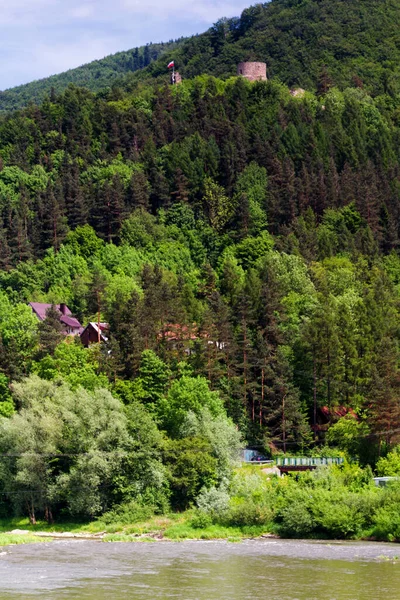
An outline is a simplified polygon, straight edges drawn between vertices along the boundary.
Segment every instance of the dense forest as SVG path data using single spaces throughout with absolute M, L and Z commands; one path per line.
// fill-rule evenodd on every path
M 226 496 L 232 461 L 245 442 L 268 453 L 318 453 L 328 443 L 364 465 L 378 465 L 382 475 L 400 472 L 398 454 L 383 458 L 397 442 L 400 425 L 399 385 L 400 235 L 400 97 L 391 90 L 369 95 L 375 77 L 361 86 L 339 89 L 327 76 L 319 90 L 295 96 L 278 80 L 251 83 L 235 76 L 225 80 L 203 74 L 173 87 L 157 80 L 151 85 L 140 84 L 133 92 L 119 86 L 97 95 L 72 85 L 60 95 L 53 92 L 42 104 L 0 117 L 0 409 L 0 447 L 5 457 L 0 467 L 1 509 L 51 516 L 64 513 L 93 516 L 130 501 L 158 510 L 188 508 L 207 488 Z M 66 304 L 83 323 L 100 320 L 110 324 L 108 341 L 86 349 L 77 341 L 63 338 L 53 310 L 41 325 L 27 305 L 30 301 Z M 295 12 L 320 3 L 276 1 L 244 12 L 292 8 Z M 377 5 L 377 17 L 384 3 L 352 2 L 345 6 Z M 354 476 L 362 486 L 369 476 L 358 473 Z

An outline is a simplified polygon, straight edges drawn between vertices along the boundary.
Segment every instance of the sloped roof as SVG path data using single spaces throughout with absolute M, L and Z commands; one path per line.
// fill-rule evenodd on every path
M 54 305 L 60 316 L 60 322 L 64 325 L 73 329 L 81 330 L 78 332 L 80 333 L 83 329 L 80 323 L 72 314 L 68 306 L 64 305 L 63 311 L 61 311 L 61 304 L 56 304 L 58 305 Z M 29 305 L 32 309 L 40 321 L 44 321 L 46 317 L 46 314 L 49 308 L 51 308 L 52 304 L 31 302 Z
M 49 308 L 51 308 L 52 304 L 42 303 L 30 302 L 29 305 L 36 314 L 37 315 L 39 319 L 43 321 L 46 317 L 46 313 Z M 72 314 L 70 310 L 66 305 L 65 308 L 65 315 L 62 316 L 72 316 Z M 60 304 L 56 304 L 58 305 L 54 305 L 57 310 L 61 313 Z
M 76 329 L 80 329 L 81 328 L 81 324 L 80 323 L 76 318 L 62 315 L 60 319 L 60 322 L 68 326 L 69 327 Z
M 90 327 L 92 327 L 97 334 L 99 330 L 100 327 L 100 335 L 103 341 L 108 341 L 108 337 L 104 334 L 107 334 L 109 330 L 109 324 L 104 322 L 100 323 L 94 322 L 89 322 L 87 326 L 83 330 L 81 334 L 81 335 Z

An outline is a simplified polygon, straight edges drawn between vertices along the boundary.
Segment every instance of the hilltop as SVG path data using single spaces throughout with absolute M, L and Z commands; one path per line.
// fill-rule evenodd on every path
M 239 19 L 222 19 L 203 35 L 186 40 L 175 52 L 177 63 L 184 76 L 189 77 L 205 73 L 224 78 L 236 74 L 236 64 L 243 60 L 261 60 L 267 62 L 270 77 L 276 77 L 289 86 L 300 86 L 307 89 L 314 90 L 331 82 L 341 88 L 349 86 L 365 87 L 375 95 L 385 92 L 398 93 L 400 89 L 400 0 L 272 0 L 267 3 L 256 5 L 244 10 Z M 158 73 L 157 61 L 149 70 L 153 73 Z
M 84 87 L 94 92 L 108 88 L 114 85 L 117 80 L 127 74 L 145 68 L 154 61 L 175 49 L 185 40 L 183 39 L 164 43 L 152 44 L 117 53 L 56 75 L 41 79 L 0 92 L 0 111 L 12 110 L 23 107 L 30 103 L 39 104 L 44 98 L 52 93 L 61 93 L 71 84 Z
M 222 18 L 203 34 L 165 44 L 156 44 L 120 53 L 52 77 L 11 89 L 0 93 L 0 110 L 19 108 L 30 102 L 38 102 L 54 88 L 57 93 L 61 92 L 71 83 L 96 91 L 117 84 L 124 86 L 166 75 L 165 55 L 174 58 L 184 77 L 191 78 L 204 73 L 225 79 L 235 74 L 237 63 L 243 60 L 261 60 L 267 63 L 269 77 L 277 77 L 287 85 L 325 91 L 331 83 L 342 89 L 349 86 L 366 88 L 373 95 L 388 93 L 392 95 L 400 93 L 400 0 L 272 0 L 267 3 L 255 5 L 244 10 L 240 17 L 228 19 Z

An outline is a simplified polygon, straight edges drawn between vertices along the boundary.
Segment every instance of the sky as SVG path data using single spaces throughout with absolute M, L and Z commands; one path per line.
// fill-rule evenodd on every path
M 202 32 L 221 17 L 239 16 L 243 9 L 257 2 L 253 0 L 0 0 L 0 91 L 8 88 L 70 69 L 119 51 L 125 50 L 151 42 L 165 41 Z

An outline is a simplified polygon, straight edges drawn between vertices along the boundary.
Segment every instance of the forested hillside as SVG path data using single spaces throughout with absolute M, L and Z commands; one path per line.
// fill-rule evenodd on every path
M 57 93 L 62 92 L 70 83 L 84 86 L 95 92 L 112 85 L 136 86 L 138 81 L 150 82 L 154 77 L 166 76 L 166 58 L 175 58 L 176 64 L 184 77 L 191 78 L 205 73 L 225 79 L 236 74 L 237 64 L 243 60 L 261 60 L 267 63 L 269 77 L 277 77 L 289 86 L 324 92 L 333 84 L 343 89 L 347 87 L 363 87 L 374 95 L 386 93 L 392 96 L 400 93 L 400 0 L 273 0 L 265 3 L 259 3 L 243 11 L 240 17 L 220 20 L 206 32 L 194 37 L 164 44 L 153 44 L 105 58 L 62 74 L 5 91 L 0 93 L 0 110 L 9 110 L 25 106 L 30 102 L 39 102 L 54 88 Z
M 236 65 L 243 60 L 262 60 L 267 63 L 269 77 L 277 77 L 286 84 L 324 92 L 331 83 L 341 88 L 350 87 L 364 87 L 374 95 L 384 93 L 394 95 L 400 93 L 400 0 L 272 0 L 268 2 L 257 4 L 243 11 L 241 18 L 221 19 L 203 35 L 190 38 L 173 52 L 178 66 L 184 76 L 191 77 L 205 73 L 224 78 L 236 74 Z M 147 70 L 153 75 L 160 75 L 165 67 L 162 62 L 156 62 Z M 139 78 L 146 76 L 144 72 L 138 74 Z
M 399 201 L 399 169 L 397 107 L 386 95 L 374 100 L 361 90 L 330 90 L 325 97 L 292 98 L 286 87 L 272 82 L 251 84 L 241 78 L 224 82 L 203 76 L 176 88 L 144 89 L 141 95 L 99 98 L 77 88 L 15 116 L 4 117 L 0 125 L 0 187 L 2 214 L 0 258 L 2 287 L 10 302 L 36 300 L 65 301 L 82 320 L 101 311 L 112 326 L 113 342 L 118 343 L 120 360 L 114 376 L 130 379 L 138 374 L 142 351 L 152 349 L 169 364 L 185 360 L 196 375 L 204 375 L 225 398 L 231 415 L 258 441 L 265 436 L 282 441 L 282 397 L 286 398 L 285 418 L 290 441 L 309 440 L 314 405 L 344 405 L 361 410 L 369 406 L 371 425 L 380 429 L 378 411 L 372 408 L 381 404 L 378 381 L 385 376 L 389 387 L 396 384 L 397 337 Z M 4 337 L 3 369 L 12 378 L 28 373 L 37 348 L 34 336 L 29 354 L 14 352 Z M 169 347 L 162 332 L 172 323 L 180 325 L 183 342 L 185 328 L 194 328 L 196 351 L 190 356 Z
M 63 73 L 15 87 L 11 89 L 0 91 L 0 111 L 6 111 L 24 107 L 30 103 L 40 104 L 48 96 L 53 93 L 61 93 L 71 84 L 84 87 L 92 91 L 97 92 L 112 86 L 122 77 L 129 73 L 145 68 L 153 61 L 162 56 L 169 55 L 183 40 L 171 41 L 167 43 L 152 44 L 108 56 Z
M 0 119 L 0 390 L 1 510 L 46 516 L 71 514 L 90 517 L 131 501 L 139 512 L 185 509 L 198 499 L 206 505 L 209 492 L 229 504 L 229 493 L 235 493 L 247 507 L 245 484 L 229 489 L 232 464 L 241 444 L 248 443 L 268 452 L 319 452 L 324 444 L 368 464 L 389 475 L 400 472 L 398 453 L 382 458 L 398 442 L 400 423 L 399 389 L 400 231 L 400 97 L 391 90 L 374 90 L 374 96 L 358 86 L 341 90 L 326 79 L 325 89 L 293 97 L 287 86 L 275 80 L 251 83 L 242 78 L 221 79 L 203 74 L 173 87 L 159 82 L 138 85 L 133 93 L 119 86 L 98 95 L 76 87 Z M 110 324 L 107 342 L 87 348 L 61 335 L 53 312 L 40 326 L 27 302 L 66 303 L 82 323 L 101 320 Z M 231 522 L 261 523 L 273 518 L 269 504 L 243 516 L 234 501 Z M 369 488 L 370 470 L 339 477 L 346 498 L 345 481 Z M 281 0 L 253 10 L 264 11 L 291 6 L 303 10 L 316 2 L 290 3 Z M 372 524 L 368 496 L 361 529 Z M 338 531 L 329 516 L 321 531 Z M 382 537 L 388 538 L 386 518 L 382 518 Z M 336 487 L 327 476 L 319 485 Z M 358 500 L 348 500 L 358 515 Z M 321 490 L 325 511 L 331 506 Z

